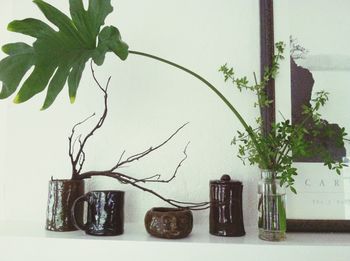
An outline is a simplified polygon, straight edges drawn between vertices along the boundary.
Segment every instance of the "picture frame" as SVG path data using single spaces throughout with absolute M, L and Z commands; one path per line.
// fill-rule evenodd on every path
M 311 25 L 307 22 L 310 18 L 310 13 L 315 16 L 315 8 L 326 8 L 326 7 L 298 1 L 286 0 L 278 2 L 271 0 L 260 0 L 261 54 L 261 72 L 270 65 L 274 50 L 275 35 L 276 27 L 285 34 L 287 30 L 290 36 L 285 53 L 287 67 L 280 70 L 287 70 L 290 78 L 283 82 L 288 84 L 275 85 L 272 81 L 267 87 L 267 94 L 270 99 L 275 100 L 273 104 L 263 111 L 262 116 L 264 123 L 264 131 L 268 133 L 270 125 L 275 122 L 281 111 L 289 113 L 290 118 L 295 120 L 295 107 L 301 105 L 296 102 L 301 94 L 300 88 L 306 89 L 297 80 L 300 75 L 295 75 L 294 57 L 287 57 L 293 52 L 292 48 L 296 48 L 300 55 L 303 55 L 302 50 L 308 49 L 297 42 L 297 36 L 291 36 L 293 32 L 309 31 L 303 33 L 304 39 L 308 38 L 311 46 L 317 48 L 320 44 L 326 50 L 332 51 L 332 39 L 328 39 L 323 45 L 313 39 L 322 35 L 317 26 L 322 27 L 322 23 L 327 23 L 327 19 L 323 17 L 313 17 L 320 23 L 312 23 L 316 27 L 311 30 Z M 287 232 L 350 232 L 350 168 L 345 168 L 341 176 L 337 176 L 329 171 L 318 159 L 305 159 L 295 164 L 298 169 L 298 176 L 295 181 L 298 194 L 288 193 L 287 208 Z M 312 79 L 309 84 L 312 90 L 320 86 L 327 87 L 339 68 L 343 75 L 334 77 L 347 79 L 350 86 L 350 72 L 348 80 L 345 72 L 350 69 L 350 62 L 346 61 L 348 57 L 350 61 L 350 48 L 347 56 L 342 58 L 334 55 L 318 56 L 309 59 L 309 72 Z M 326 112 L 327 116 L 333 115 L 331 119 L 335 118 L 334 122 L 341 122 L 346 128 L 350 130 L 350 117 L 346 117 L 345 121 L 340 117 L 333 116 L 341 106 L 346 107 L 340 95 L 333 95 L 338 92 L 332 88 L 330 92 L 336 101 L 331 104 L 333 114 Z M 325 1 L 324 5 L 331 5 L 326 10 L 332 10 L 334 16 L 338 9 L 345 9 L 346 1 L 339 1 L 344 4 L 336 6 L 333 2 Z M 332 151 L 338 158 L 345 155 L 345 161 L 350 153 L 342 155 L 343 151 Z M 332 59 L 330 63 L 327 58 L 335 59 L 335 63 Z M 350 27 L 350 18 L 346 22 Z M 281 96 L 290 95 L 289 99 Z M 310 8 L 308 13 L 304 8 Z M 310 26 L 303 26 L 303 18 L 305 24 Z M 339 62 L 342 62 L 342 67 L 339 67 Z M 274 24 L 277 16 L 278 23 Z M 327 45 L 331 46 L 327 50 Z M 279 102 L 282 98 L 284 102 Z M 290 108 L 280 108 L 285 106 Z M 344 151 L 349 151 L 348 147 Z M 342 83 L 337 82 L 340 86 Z
M 263 77 L 263 73 L 266 67 L 271 67 L 274 51 L 274 25 L 273 4 L 273 0 L 260 0 L 259 11 L 260 9 L 260 50 L 261 62 L 260 71 L 261 77 Z M 272 78 L 268 83 L 265 89 L 266 93 L 268 99 L 272 101 L 271 106 L 261 108 L 261 117 L 263 121 L 263 132 L 265 135 L 271 131 L 271 125 L 275 120 L 275 82 Z

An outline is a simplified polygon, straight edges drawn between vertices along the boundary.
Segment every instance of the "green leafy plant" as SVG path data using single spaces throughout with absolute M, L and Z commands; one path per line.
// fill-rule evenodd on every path
M 34 0 L 34 2 L 50 22 L 59 28 L 59 32 L 38 19 L 30 18 L 19 21 L 13 21 L 8 26 L 8 30 L 30 36 L 36 39 L 32 47 L 25 43 L 13 43 L 5 45 L 1 48 L 8 56 L 0 62 L 0 79 L 3 83 L 0 98 L 7 98 L 15 92 L 27 71 L 34 66 L 34 70 L 23 83 L 14 100 L 15 104 L 26 101 L 47 88 L 47 94 L 42 108 L 45 109 L 49 107 L 68 81 L 70 101 L 74 102 L 81 77 L 87 62 L 90 58 L 98 65 L 103 64 L 106 52 L 114 52 L 120 59 L 125 60 L 128 55 L 128 46 L 122 40 L 117 27 L 109 26 L 102 27 L 105 19 L 113 10 L 109 0 L 100 1 L 96 0 L 90 0 L 88 10 L 85 11 L 82 0 L 70 0 L 70 18 L 56 8 L 41 0 Z
M 297 174 L 297 170 L 293 165 L 293 159 L 298 158 L 316 155 L 321 155 L 325 166 L 339 174 L 341 173 L 341 169 L 346 165 L 342 162 L 334 160 L 326 147 L 319 143 L 315 142 L 314 138 L 318 138 L 322 131 L 324 139 L 336 139 L 337 146 L 343 146 L 346 135 L 345 128 L 341 128 L 341 133 L 337 136 L 321 117 L 319 110 L 325 105 L 329 98 L 329 93 L 320 90 L 311 101 L 311 107 L 304 105 L 303 110 L 304 118 L 301 123 L 293 124 L 282 116 L 284 120 L 281 122 L 273 123 L 271 132 L 266 135 L 263 134 L 261 117 L 256 118 L 257 127 L 250 132 L 238 131 L 236 136 L 232 139 L 232 144 L 238 145 L 238 156 L 244 163 L 248 162 L 252 165 L 258 165 L 260 168 L 272 170 L 275 174 L 274 178 L 280 180 L 280 185 L 285 185 L 290 188 L 292 192 L 297 193 L 294 184 L 294 178 Z M 250 84 L 246 77 L 236 77 L 233 68 L 229 68 L 226 64 L 221 67 L 219 71 L 223 73 L 225 82 L 229 81 L 240 91 L 245 90 L 252 91 L 257 97 L 257 102 L 253 105 L 262 109 L 269 106 L 273 101 L 268 99 L 265 89 L 270 79 L 275 79 L 278 73 L 280 61 L 284 59 L 283 55 L 284 45 L 282 42 L 276 43 L 276 53 L 273 58 L 272 67 L 266 68 L 261 82 L 258 82 L 254 73 L 255 84 Z M 259 145 L 259 151 L 256 145 L 256 141 Z

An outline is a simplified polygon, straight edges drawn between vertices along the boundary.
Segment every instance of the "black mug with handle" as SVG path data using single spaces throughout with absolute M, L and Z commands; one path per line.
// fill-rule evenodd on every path
M 85 231 L 86 234 L 98 236 L 112 236 L 119 235 L 123 234 L 124 230 L 124 191 L 110 190 L 103 191 L 92 191 L 76 199 L 72 207 L 72 217 L 74 225 L 79 229 Z M 87 201 L 87 220 L 84 225 L 77 216 L 77 212 L 78 206 Z

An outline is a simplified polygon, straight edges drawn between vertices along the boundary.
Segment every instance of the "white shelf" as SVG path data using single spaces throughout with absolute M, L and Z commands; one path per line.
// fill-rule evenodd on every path
M 135 261 L 142 260 L 179 260 L 183 261 L 200 259 L 205 260 L 245 260 L 267 260 L 272 261 L 276 260 L 283 261 L 293 260 L 342 261 L 350 261 L 350 234 L 324 234 L 302 233 L 289 233 L 286 241 L 277 243 L 263 241 L 258 239 L 256 228 L 247 228 L 247 235 L 243 237 L 231 238 L 211 236 L 208 232 L 208 226 L 196 225 L 191 235 L 187 238 L 179 240 L 167 240 L 154 238 L 147 234 L 142 224 L 126 224 L 124 235 L 112 237 L 98 237 L 88 236 L 81 232 L 48 232 L 43 229 L 43 225 L 27 222 L 9 222 L 3 221 L 0 226 L 0 260 L 5 261 L 45 260 L 52 261 L 64 260 L 68 261 L 81 259 L 82 261 L 117 260 Z

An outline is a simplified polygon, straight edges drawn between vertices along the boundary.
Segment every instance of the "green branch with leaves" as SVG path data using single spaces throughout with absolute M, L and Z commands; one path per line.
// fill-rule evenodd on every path
M 297 193 L 294 184 L 297 170 L 293 165 L 293 160 L 297 158 L 309 157 L 315 155 L 321 155 L 325 166 L 341 175 L 341 169 L 347 165 L 343 162 L 334 160 L 330 152 L 321 144 L 314 142 L 311 138 L 318 138 L 322 131 L 324 139 L 335 139 L 337 146 L 342 147 L 347 135 L 345 128 L 341 128 L 341 133 L 337 136 L 326 123 L 321 118 L 320 109 L 325 106 L 329 98 L 329 93 L 322 91 L 315 94 L 316 95 L 311 101 L 311 106 L 304 105 L 303 110 L 304 120 L 300 123 L 292 124 L 290 120 L 283 118 L 283 122 L 273 123 L 271 132 L 267 135 L 263 135 L 262 128 L 262 120 L 260 116 L 256 120 L 258 126 L 254 129 L 253 136 L 249 133 L 238 131 L 236 136 L 232 139 L 232 144 L 238 145 L 238 156 L 244 164 L 258 165 L 260 168 L 272 170 L 275 174 L 275 178 L 280 180 L 280 186 L 285 185 L 290 188 L 292 192 Z M 282 41 L 276 44 L 276 53 L 273 58 L 272 66 L 265 69 L 261 82 L 257 82 L 256 76 L 254 72 L 254 84 L 251 84 L 246 76 L 242 77 L 236 77 L 233 68 L 229 68 L 226 63 L 218 70 L 223 73 L 225 82 L 230 81 L 239 91 L 246 90 L 253 92 L 257 97 L 257 101 L 253 105 L 262 109 L 269 106 L 273 101 L 269 100 L 266 94 L 266 86 L 270 79 L 275 79 L 278 73 L 280 61 L 284 59 L 283 53 L 285 47 Z M 257 150 L 255 143 L 257 141 L 263 154 Z M 254 143 L 252 138 L 254 135 Z

